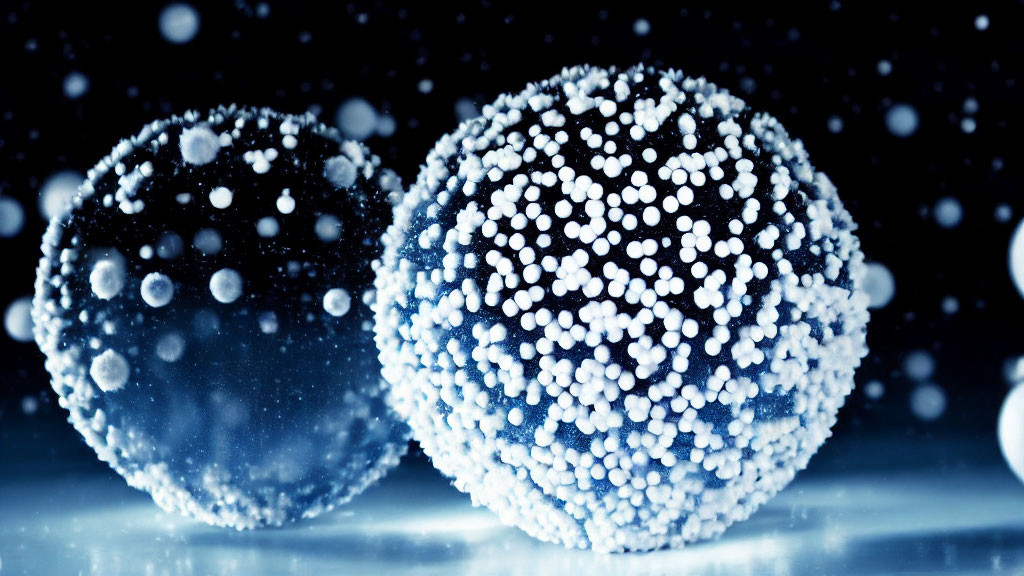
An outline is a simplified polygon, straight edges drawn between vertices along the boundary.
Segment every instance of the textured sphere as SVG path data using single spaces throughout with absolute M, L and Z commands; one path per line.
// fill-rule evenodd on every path
M 474 499 L 539 539 L 607 551 L 648 550 L 711 537 L 747 516 L 792 479 L 829 435 L 865 350 L 868 296 L 860 289 L 864 267 L 854 224 L 828 179 L 810 164 L 800 141 L 791 139 L 778 122 L 704 80 L 642 67 L 622 71 L 581 67 L 501 98 L 438 142 L 384 237 L 385 253 L 377 270 L 376 337 L 393 403 L 436 466 Z
M 389 222 L 400 185 L 394 173 L 380 168 L 378 158 L 307 116 L 288 116 L 265 110 L 222 108 L 205 115 L 192 113 L 147 125 L 137 137 L 122 142 L 90 172 L 69 212 L 53 221 L 44 238 L 33 309 L 37 338 L 61 404 L 89 445 L 134 486 L 150 492 L 159 505 L 213 524 L 244 528 L 278 524 L 317 514 L 351 498 L 397 463 L 407 446 L 408 430 L 387 406 L 372 330 L 373 262 L 384 250 L 379 238 Z M 340 289 L 352 297 L 346 315 L 337 314 L 340 303 L 325 311 L 324 298 Z M 329 179 L 328 165 L 340 161 L 352 168 L 344 187 Z M 326 241 L 318 227 L 325 217 L 340 224 Z

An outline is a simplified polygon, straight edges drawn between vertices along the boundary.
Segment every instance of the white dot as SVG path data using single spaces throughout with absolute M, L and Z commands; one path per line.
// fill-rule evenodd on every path
M 218 136 L 207 126 L 195 126 L 182 131 L 179 139 L 179 143 L 183 161 L 189 164 L 198 165 L 204 165 L 214 161 L 221 147 Z
M 231 303 L 238 299 L 242 294 L 243 283 L 241 275 L 235 270 L 227 268 L 216 271 L 211 277 L 210 282 L 210 290 L 216 300 L 226 304 Z
M 335 317 L 340 317 L 345 315 L 351 308 L 351 298 L 348 292 L 341 288 L 332 288 L 325 293 L 323 300 L 323 305 L 325 310 L 331 315 Z
M 881 59 L 877 64 L 876 69 L 877 73 L 881 76 L 887 76 L 892 73 L 893 68 L 892 63 L 886 59 Z
M 213 189 L 209 194 L 210 203 L 216 208 L 221 209 L 227 209 L 231 204 L 233 199 L 233 195 L 232 191 L 225 187 L 221 186 Z
M 353 97 L 342 103 L 339 107 L 336 114 L 336 121 L 339 127 L 346 137 L 358 140 L 364 140 L 375 133 L 379 119 L 377 112 L 373 105 L 361 97 Z
M 198 33 L 200 22 L 199 14 L 191 5 L 184 3 L 173 3 L 166 6 L 159 15 L 158 24 L 159 30 L 166 41 L 175 44 L 184 44 L 193 40 Z
M 915 133 L 918 127 L 919 121 L 918 113 L 914 107 L 905 103 L 897 103 L 890 107 L 886 113 L 885 120 L 888 130 L 895 136 L 902 138 L 908 137 Z
M 7 333 L 13 340 L 21 342 L 27 342 L 33 340 L 33 322 L 31 316 L 32 303 L 31 298 L 26 296 L 15 300 L 10 303 L 7 308 L 4 317 L 4 325 Z
M 174 292 L 174 286 L 172 280 L 166 275 L 157 272 L 153 272 L 146 275 L 141 284 L 141 296 L 145 303 L 152 307 L 157 308 L 165 306 L 172 300 Z
M 130 373 L 129 365 L 126 359 L 120 354 L 111 349 L 108 350 L 93 358 L 89 372 L 90 376 L 102 391 L 109 392 L 120 390 L 127 383 Z
M 89 277 L 92 291 L 98 298 L 105 300 L 111 299 L 120 293 L 125 283 L 124 270 L 119 264 L 111 260 L 105 259 L 100 259 L 93 267 Z
M 290 214 L 295 210 L 296 203 L 293 197 L 291 197 L 287 190 L 276 200 L 276 207 L 281 214 Z
M 990 20 L 988 16 L 984 14 L 980 14 L 975 18 L 974 23 L 975 28 L 979 31 L 984 31 L 988 29 L 990 24 Z

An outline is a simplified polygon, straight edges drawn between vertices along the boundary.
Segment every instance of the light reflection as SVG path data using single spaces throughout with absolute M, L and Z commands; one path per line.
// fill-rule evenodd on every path
M 188 575 L 331 574 L 503 574 L 531 576 L 546 574 L 625 574 L 751 575 L 844 573 L 885 574 L 896 564 L 910 571 L 925 573 L 999 568 L 1011 574 L 1024 568 L 1024 492 L 1014 477 L 1003 469 L 958 472 L 800 479 L 746 522 L 736 524 L 720 539 L 676 550 L 637 554 L 604 555 L 542 543 L 502 523 L 486 510 L 472 507 L 468 497 L 455 491 L 430 470 L 405 468 L 338 512 L 284 528 L 243 532 L 215 528 L 160 511 L 145 495 L 129 490 L 116 477 L 77 480 L 74 487 L 52 483 L 0 483 L 0 551 L 3 573 L 76 573 L 114 576 L 119 574 Z

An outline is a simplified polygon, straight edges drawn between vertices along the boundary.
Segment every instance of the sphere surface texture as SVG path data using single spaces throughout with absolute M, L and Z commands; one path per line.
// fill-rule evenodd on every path
M 860 288 L 863 260 L 853 222 L 828 179 L 811 166 L 800 141 L 791 139 L 773 117 L 750 110 L 745 103 L 706 81 L 641 66 L 623 71 L 579 66 L 496 101 L 436 144 L 413 187 L 396 210 L 377 272 L 376 337 L 393 403 L 436 466 L 479 503 L 540 539 L 605 551 L 649 550 L 712 537 L 747 516 L 789 482 L 827 438 L 864 354 L 868 298 Z
M 90 172 L 70 210 L 52 220 L 44 238 L 33 309 L 36 336 L 61 404 L 89 445 L 133 486 L 150 492 L 158 505 L 213 524 L 244 528 L 272 525 L 315 515 L 349 499 L 396 464 L 406 449 L 408 430 L 387 406 L 372 330 L 373 260 L 381 256 L 381 243 L 400 184 L 363 146 L 342 140 L 313 118 L 231 107 L 154 122 L 118 146 Z M 325 295 L 351 304 L 325 309 Z

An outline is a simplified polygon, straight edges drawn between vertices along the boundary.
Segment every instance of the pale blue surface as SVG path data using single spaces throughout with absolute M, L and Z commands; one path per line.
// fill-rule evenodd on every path
M 0 574 L 243 574 L 581 574 L 686 574 L 690 575 L 839 574 L 1024 574 L 1024 487 L 999 463 L 939 473 L 924 468 L 885 472 L 813 473 L 802 476 L 750 519 L 729 529 L 721 539 L 678 550 L 643 554 L 603 555 L 565 549 L 533 540 L 517 529 L 504 526 L 489 511 L 472 507 L 468 497 L 451 488 L 422 458 L 409 457 L 397 471 L 344 508 L 315 520 L 283 528 L 243 533 L 210 527 L 162 512 L 142 493 L 132 490 L 113 474 L 52 472 L 44 480 L 21 475 L 0 480 Z

